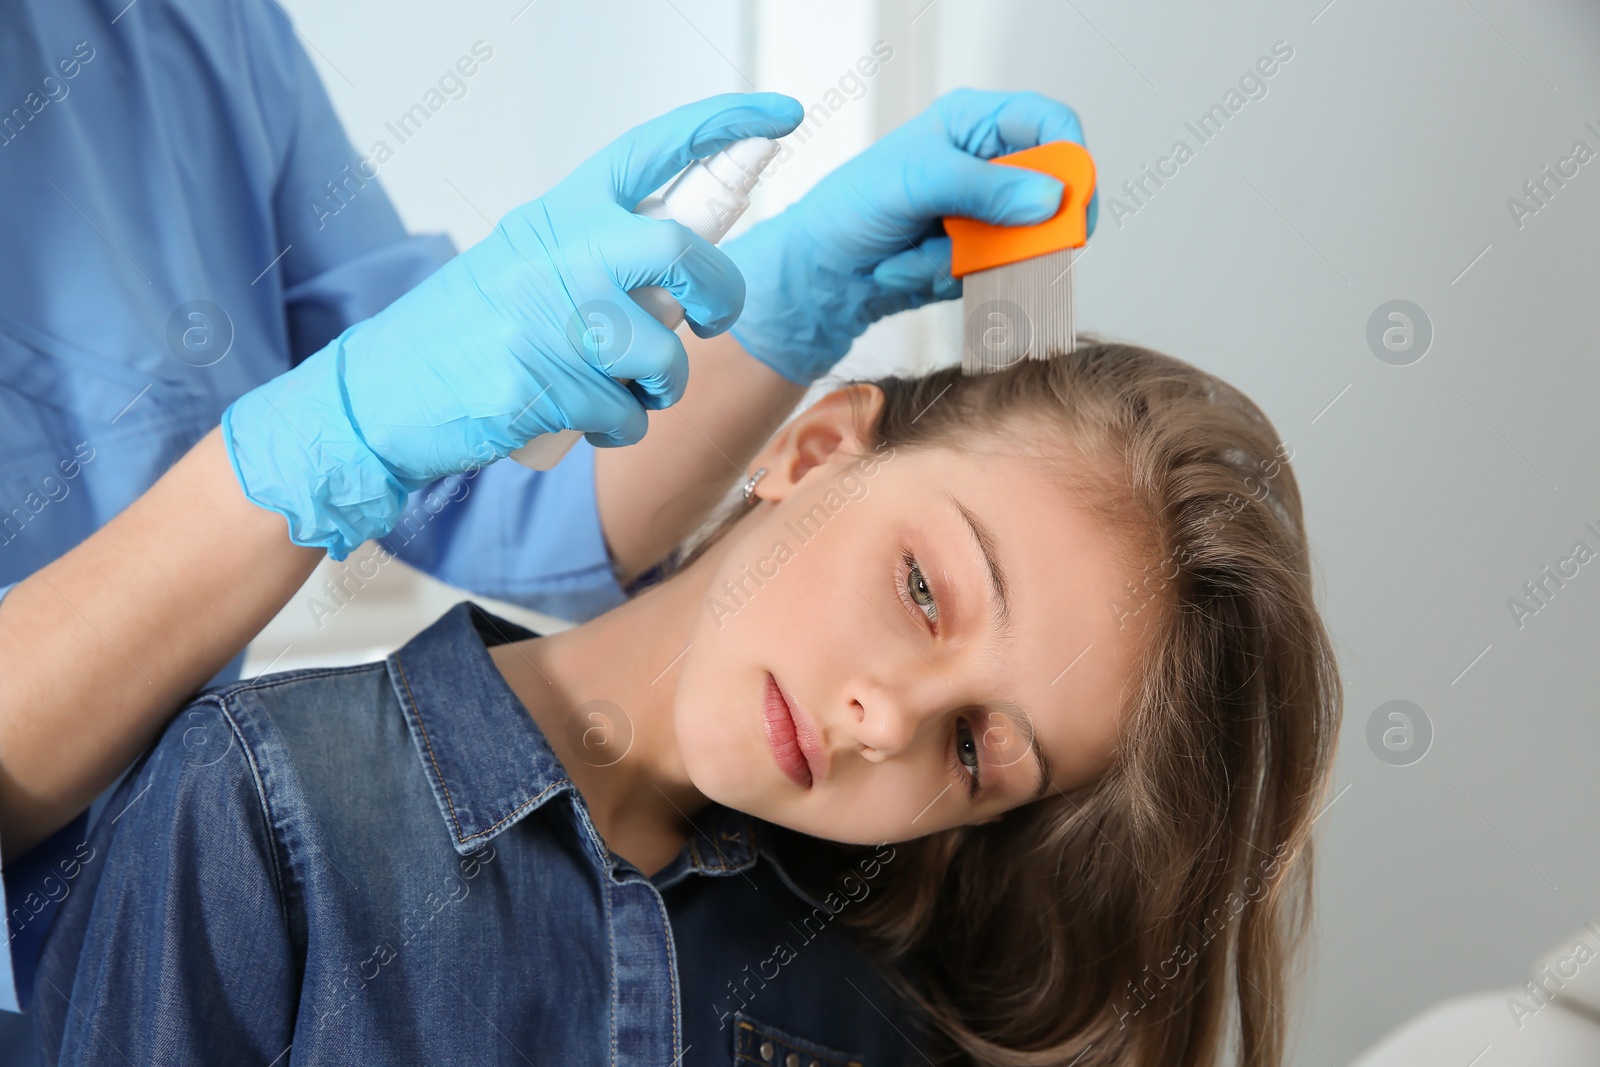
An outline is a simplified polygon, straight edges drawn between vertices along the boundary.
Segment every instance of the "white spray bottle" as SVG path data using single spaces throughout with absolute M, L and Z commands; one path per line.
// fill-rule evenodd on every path
M 651 218 L 676 220 L 710 243 L 718 243 L 749 206 L 749 194 L 758 181 L 762 170 L 778 151 L 777 141 L 755 136 L 738 142 L 711 156 L 691 163 L 667 185 L 661 194 L 648 197 L 635 207 L 634 212 Z M 565 429 L 536 437 L 509 455 L 522 465 L 537 470 L 552 470 L 582 435 L 581 430 Z M 675 329 L 685 319 L 684 309 L 665 287 L 645 285 L 628 292 L 634 301 L 669 329 Z

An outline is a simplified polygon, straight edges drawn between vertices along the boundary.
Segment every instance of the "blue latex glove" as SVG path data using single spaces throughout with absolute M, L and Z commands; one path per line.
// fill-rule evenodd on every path
M 731 333 L 747 350 L 789 380 L 807 385 L 828 372 L 872 322 L 888 314 L 961 295 L 962 283 L 950 275 L 950 242 L 940 221 L 945 214 L 969 217 L 1004 226 L 1043 222 L 1059 209 L 1064 186 L 1052 177 L 1019 168 L 994 166 L 983 160 L 1053 141 L 1085 142 L 1077 114 L 1068 106 L 1037 94 L 958 90 L 941 97 L 926 112 L 895 130 L 826 177 L 796 203 L 723 246 L 746 278 L 747 305 Z M 1097 193 L 1087 208 L 1088 231 L 1092 234 L 1097 216 Z
M 676 109 L 623 135 L 540 198 L 509 212 L 483 241 L 462 253 L 377 315 L 353 326 L 297 367 L 236 400 L 223 415 L 222 433 L 238 480 L 252 502 L 286 516 L 295 543 L 325 547 L 336 560 L 393 528 L 408 494 L 443 475 L 473 469 L 505 456 L 536 435 L 573 427 L 598 446 L 637 442 L 647 428 L 646 410 L 668 406 L 681 397 L 689 370 L 682 341 L 626 295 L 636 286 L 663 285 L 684 307 L 692 329 L 702 337 L 722 332 L 741 313 L 743 280 L 728 256 L 679 223 L 636 216 L 631 209 L 686 164 L 747 136 L 781 137 L 800 123 L 802 107 L 789 96 L 730 93 Z

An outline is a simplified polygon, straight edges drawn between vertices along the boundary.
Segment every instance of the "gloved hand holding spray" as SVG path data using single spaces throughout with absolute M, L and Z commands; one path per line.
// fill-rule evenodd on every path
M 671 181 L 660 194 L 650 196 L 636 206 L 633 212 L 650 218 L 676 220 L 713 245 L 720 242 L 749 206 L 749 196 L 766 165 L 778 152 L 778 142 L 764 137 L 752 137 L 737 142 L 711 156 L 692 162 Z M 578 328 L 609 364 L 625 353 L 632 335 L 621 309 L 580 308 Z M 549 470 L 556 466 L 582 435 L 581 431 L 569 429 L 536 437 L 510 454 L 514 460 L 533 470 Z M 665 287 L 651 285 L 632 289 L 628 295 L 653 317 L 669 329 L 676 329 L 686 317 L 684 309 Z
M 680 399 L 690 370 L 682 341 L 626 296 L 644 286 L 663 285 L 676 295 L 698 335 L 723 332 L 743 308 L 745 283 L 731 257 L 681 226 L 638 215 L 631 209 L 685 165 L 752 137 L 779 138 L 800 124 L 800 103 L 779 93 L 726 94 L 683 106 L 626 132 L 537 199 L 508 211 L 490 233 L 378 313 L 353 324 L 302 363 L 241 396 L 222 415 L 222 435 L 239 484 L 250 501 L 285 516 L 294 543 L 325 547 L 336 560 L 393 528 L 409 496 L 442 477 L 491 463 L 536 439 L 575 426 L 598 444 L 627 445 L 644 436 L 648 413 Z M 626 337 L 602 354 L 580 323 L 589 308 L 611 308 Z

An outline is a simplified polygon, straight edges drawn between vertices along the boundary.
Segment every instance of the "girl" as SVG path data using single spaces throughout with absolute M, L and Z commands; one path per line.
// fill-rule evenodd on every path
M 1311 837 L 1334 750 L 1341 696 L 1331 645 L 1317 614 L 1290 450 L 1254 403 L 1212 375 L 1146 348 L 1096 342 L 975 378 L 952 369 L 843 387 L 795 417 L 766 446 L 737 500 L 682 551 L 667 578 L 594 622 L 540 638 L 462 604 L 382 664 L 269 676 L 202 695 L 155 746 L 110 806 L 41 962 L 38 1028 L 52 1062 L 727 1064 L 1213 1064 L 1230 1039 L 1247 1067 L 1282 1061 L 1292 951 L 1308 919 Z

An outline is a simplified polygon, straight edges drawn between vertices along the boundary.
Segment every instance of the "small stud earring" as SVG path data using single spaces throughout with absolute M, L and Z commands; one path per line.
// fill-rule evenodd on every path
M 760 467 L 743 483 L 742 490 L 743 501 L 747 504 L 753 504 L 756 499 L 754 492 L 756 484 L 767 472 L 766 467 Z

